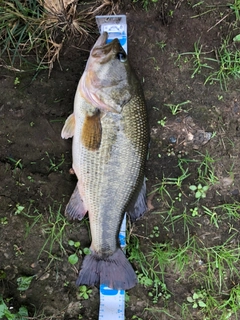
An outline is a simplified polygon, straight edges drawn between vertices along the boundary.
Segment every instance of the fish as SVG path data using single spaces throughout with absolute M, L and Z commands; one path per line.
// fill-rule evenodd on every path
M 140 83 L 129 63 L 128 57 L 117 38 L 107 44 L 108 35 L 105 31 L 99 37 L 91 50 L 83 73 L 76 90 L 73 113 L 67 118 L 61 133 L 63 139 L 73 138 L 72 145 L 72 167 L 78 179 L 76 187 L 66 207 L 65 214 L 71 219 L 81 220 L 88 213 L 90 223 L 91 239 L 90 254 L 85 256 L 76 282 L 77 285 L 97 286 L 102 284 L 114 289 L 128 290 L 137 284 L 137 279 L 135 271 L 122 250 L 119 241 L 119 231 L 126 211 L 132 221 L 139 219 L 147 210 L 146 197 L 146 186 L 144 174 L 149 142 L 149 133 L 146 104 Z

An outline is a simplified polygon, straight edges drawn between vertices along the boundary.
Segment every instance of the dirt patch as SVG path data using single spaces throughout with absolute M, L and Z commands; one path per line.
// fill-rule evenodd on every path
M 211 60 L 207 61 L 209 68 L 196 63 L 196 44 L 201 50 L 201 59 L 208 57 L 214 60 L 216 51 L 227 37 L 233 38 L 239 31 L 234 13 L 225 0 L 221 4 L 208 0 L 201 3 L 196 1 L 159 1 L 146 11 L 139 2 L 135 4 L 127 0 L 120 13 L 127 15 L 129 35 L 129 59 L 141 80 L 147 103 L 151 133 L 151 143 L 146 170 L 148 194 L 152 210 L 133 226 L 129 226 L 128 256 L 140 277 L 140 284 L 128 292 L 129 300 L 126 305 L 126 319 L 236 319 L 240 316 L 239 307 L 234 309 L 230 299 L 233 291 L 238 302 L 240 295 L 238 275 L 240 271 L 238 247 L 239 240 L 240 194 L 239 156 L 240 152 L 240 123 L 239 80 L 230 80 L 226 91 L 222 90 L 218 81 L 204 83 L 210 72 L 217 65 Z M 0 292 L 14 314 L 22 306 L 26 306 L 31 319 L 82 319 L 98 319 L 99 297 L 97 288 L 91 288 L 86 301 L 74 285 L 82 257 L 78 251 L 79 261 L 75 266 L 70 264 L 67 257 L 77 250 L 69 244 L 69 240 L 80 241 L 81 250 L 90 244 L 88 220 L 72 224 L 65 220 L 62 214 L 76 183 L 76 178 L 68 172 L 71 167 L 71 141 L 62 141 L 60 134 L 65 119 L 71 113 L 76 86 L 83 71 L 90 49 L 95 40 L 90 39 L 81 50 L 71 46 L 60 58 L 61 67 L 56 63 L 49 79 L 47 71 L 41 71 L 37 76 L 1 69 L 0 84 L 1 89 L 0 108 L 0 174 L 1 178 L 0 191 Z M 32 282 L 27 290 L 19 290 L 18 277 L 32 277 Z M 200 60 L 203 65 L 207 60 Z

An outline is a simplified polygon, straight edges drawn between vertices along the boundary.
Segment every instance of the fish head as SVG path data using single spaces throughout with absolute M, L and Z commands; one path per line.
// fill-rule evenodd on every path
M 91 105 L 103 111 L 121 113 L 123 107 L 131 98 L 131 72 L 126 53 L 120 44 L 119 40 L 115 39 L 109 43 L 106 43 L 108 35 L 105 31 L 98 39 L 92 49 L 83 75 L 80 81 L 80 93 Z

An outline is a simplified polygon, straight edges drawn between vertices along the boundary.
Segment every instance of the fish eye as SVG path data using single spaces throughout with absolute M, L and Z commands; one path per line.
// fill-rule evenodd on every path
M 125 52 L 121 51 L 122 52 L 118 52 L 117 55 L 117 59 L 121 62 L 126 62 L 127 61 L 127 57 Z

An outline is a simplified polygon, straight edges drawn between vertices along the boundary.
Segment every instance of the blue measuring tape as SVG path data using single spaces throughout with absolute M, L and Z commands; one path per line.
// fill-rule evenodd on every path
M 123 290 L 118 290 L 112 289 L 104 285 L 100 285 L 100 301 L 99 316 L 99 320 L 124 320 L 125 318 L 125 291 Z M 125 214 L 122 224 L 119 236 L 120 244 L 123 250 L 125 250 L 124 249 L 126 245 L 126 216 Z

